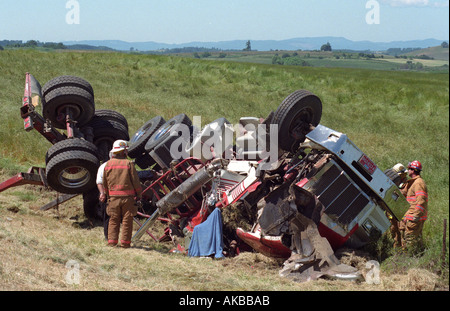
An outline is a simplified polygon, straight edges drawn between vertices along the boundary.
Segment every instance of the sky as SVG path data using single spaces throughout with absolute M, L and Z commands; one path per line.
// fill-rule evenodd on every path
M 327 36 L 344 37 L 350 40 L 384 42 L 428 39 L 449 40 L 449 0 L 221 0 L 38 0 L 0 0 L 0 40 L 37 40 L 43 42 L 54 42 L 92 40 L 121 40 L 131 42 L 139 42 L 152 41 L 166 43 L 211 42 L 233 40 L 281 40 L 302 37 L 320 37 Z

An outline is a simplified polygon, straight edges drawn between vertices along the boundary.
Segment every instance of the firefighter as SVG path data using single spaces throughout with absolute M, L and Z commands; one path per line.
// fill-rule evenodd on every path
M 400 181 L 399 188 L 403 188 L 407 179 L 407 171 L 403 164 L 399 163 L 398 163 L 392 168 L 400 177 Z
M 402 236 L 399 227 L 399 223 L 396 218 L 389 214 L 387 214 L 388 217 L 391 223 L 390 231 L 391 235 L 392 238 L 394 242 L 393 245 L 395 248 L 403 246 L 402 245 Z M 407 171 L 405 167 L 402 163 L 397 163 L 396 165 L 392 167 L 392 170 L 396 173 L 397 173 L 400 178 L 398 185 L 399 188 L 403 188 L 405 185 L 406 180 L 407 182 Z
M 410 206 L 399 225 L 399 228 L 402 234 L 402 247 L 407 250 L 413 252 L 423 248 L 422 233 L 424 223 L 427 219 L 428 205 L 428 195 L 426 183 L 421 176 L 422 164 L 416 160 L 409 163 L 407 167 L 409 178 L 401 189 L 402 193 L 406 198 Z
M 100 193 L 100 200 L 107 200 L 107 207 L 106 211 L 109 217 L 108 230 L 108 246 L 116 246 L 119 241 L 119 234 L 121 230 L 120 246 L 124 248 L 130 248 L 133 225 L 133 218 L 137 212 L 137 206 L 136 201 L 140 201 L 142 190 L 141 184 L 139 180 L 138 175 L 133 163 L 127 159 L 127 155 L 128 143 L 123 140 L 118 140 L 114 142 L 113 147 L 110 153 L 111 158 L 105 165 L 100 168 L 104 171 L 99 173 L 100 176 L 103 172 L 103 182 L 101 187 L 99 187 Z

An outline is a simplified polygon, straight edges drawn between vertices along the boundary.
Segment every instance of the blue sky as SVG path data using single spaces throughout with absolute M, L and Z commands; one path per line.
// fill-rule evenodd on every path
M 379 23 L 367 24 L 366 17 L 375 6 L 366 7 L 368 0 L 193 0 L 25 0 L 0 0 L 0 40 L 28 40 L 33 39 L 45 42 L 51 41 L 56 42 L 76 40 L 100 40 L 151 41 L 167 43 L 183 43 L 195 41 L 256 40 L 279 40 L 300 37 L 336 36 L 358 41 L 363 40 L 383 42 L 432 38 L 443 40 L 449 40 L 449 0 L 371 0 L 379 5 Z M 67 23 L 69 18 L 73 22 L 74 7 L 72 3 L 79 3 L 79 23 Z

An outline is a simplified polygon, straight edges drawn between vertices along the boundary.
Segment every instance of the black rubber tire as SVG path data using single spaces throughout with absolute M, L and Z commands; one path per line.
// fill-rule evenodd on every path
M 320 98 L 306 90 L 298 90 L 287 96 L 274 113 L 271 123 L 278 125 L 278 143 L 280 148 L 289 152 L 294 152 L 298 147 L 298 145 L 304 141 L 305 137 L 293 137 L 292 129 L 300 124 L 317 126 L 320 122 L 322 111 L 322 104 Z M 302 133 L 305 135 L 308 133 Z
M 141 168 L 142 169 L 146 169 L 150 167 L 156 163 L 156 161 L 147 153 L 145 153 L 134 159 L 135 164 Z
M 46 159 L 46 164 L 55 156 L 63 152 L 70 151 L 84 151 L 92 154 L 98 157 L 98 150 L 96 146 L 92 143 L 86 140 L 78 138 L 73 138 L 71 139 L 66 139 L 58 142 L 49 148 L 46 154 L 45 161 Z
M 98 158 L 94 155 L 88 152 L 82 151 L 67 151 L 54 156 L 48 163 L 46 167 L 46 177 L 48 185 L 57 192 L 69 194 L 80 194 L 96 187 L 96 177 L 99 165 L 100 164 Z
M 64 115 L 66 107 L 70 107 L 72 112 L 72 119 L 76 121 L 79 128 L 90 121 L 94 115 L 95 109 L 94 96 L 82 88 L 70 86 L 71 87 L 60 87 L 52 90 L 44 97 L 42 110 L 44 118 L 50 120 L 53 126 L 60 129 L 66 129 L 66 122 L 65 118 L 60 119 L 60 114 Z
M 152 151 L 156 147 L 170 137 L 170 132 L 179 124 L 184 124 L 190 127 L 192 126 L 192 123 L 188 116 L 184 114 L 179 114 L 166 122 L 155 132 L 153 134 L 148 140 L 145 146 L 145 151 L 148 152 Z
M 93 128 L 94 142 L 98 137 L 108 136 L 115 140 L 121 139 L 129 141 L 129 134 L 127 129 L 122 123 L 102 117 L 94 116 L 90 122 L 85 126 L 89 126 Z
M 52 79 L 45 84 L 42 89 L 42 96 L 44 97 L 50 92 L 53 90 L 61 87 L 72 86 L 81 88 L 87 91 L 94 97 L 94 92 L 92 87 L 90 83 L 80 77 L 67 75 L 63 75 L 63 76 L 56 77 Z
M 93 141 L 98 150 L 98 156 L 101 162 L 109 161 L 109 152 L 112 148 L 113 142 L 120 139 L 128 141 L 129 137 L 128 131 L 123 124 L 119 122 L 111 120 L 107 118 L 95 116 L 93 118 L 86 126 L 92 127 L 94 136 Z
M 87 218 L 92 221 L 99 221 L 103 220 L 103 213 L 101 203 L 99 200 L 99 191 L 97 187 L 94 187 L 94 188 L 88 191 L 83 193 L 83 210 L 86 217 Z
M 146 122 L 143 126 L 139 128 L 136 132 L 131 138 L 129 143 L 130 145 L 128 151 L 129 157 L 133 158 L 137 158 L 146 152 L 145 147 L 146 143 L 155 132 L 157 130 L 166 122 L 163 117 L 157 116 Z
M 127 132 L 129 127 L 128 124 L 127 119 L 120 113 L 116 111 L 112 110 L 102 109 L 104 110 L 96 110 L 94 114 L 94 116 L 99 117 L 103 119 L 114 121 L 121 123 L 127 130 Z

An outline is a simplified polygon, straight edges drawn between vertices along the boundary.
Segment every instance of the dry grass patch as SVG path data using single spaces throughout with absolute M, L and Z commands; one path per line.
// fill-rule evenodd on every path
M 436 275 L 426 270 L 413 268 L 388 273 L 381 271 L 381 283 L 372 285 L 362 282 L 337 281 L 324 279 L 303 283 L 296 283 L 278 276 L 282 261 L 266 257 L 258 253 L 243 252 L 237 257 L 219 260 L 208 258 L 191 258 L 184 255 L 168 253 L 172 247 L 171 243 L 157 243 L 146 235 L 131 249 L 112 248 L 106 246 L 102 227 L 90 227 L 83 215 L 81 196 L 60 205 L 58 210 L 39 211 L 39 207 L 55 199 L 55 193 L 43 190 L 39 187 L 25 186 L 13 190 L 9 190 L 0 194 L 0 290 L 9 291 L 143 291 L 342 291 L 399 291 L 434 290 L 443 288 L 441 281 Z M 366 253 L 345 250 L 339 254 L 341 261 L 359 268 L 363 271 L 366 262 L 371 259 Z M 73 267 L 67 264 L 76 262 L 79 266 L 79 284 L 69 282 Z

